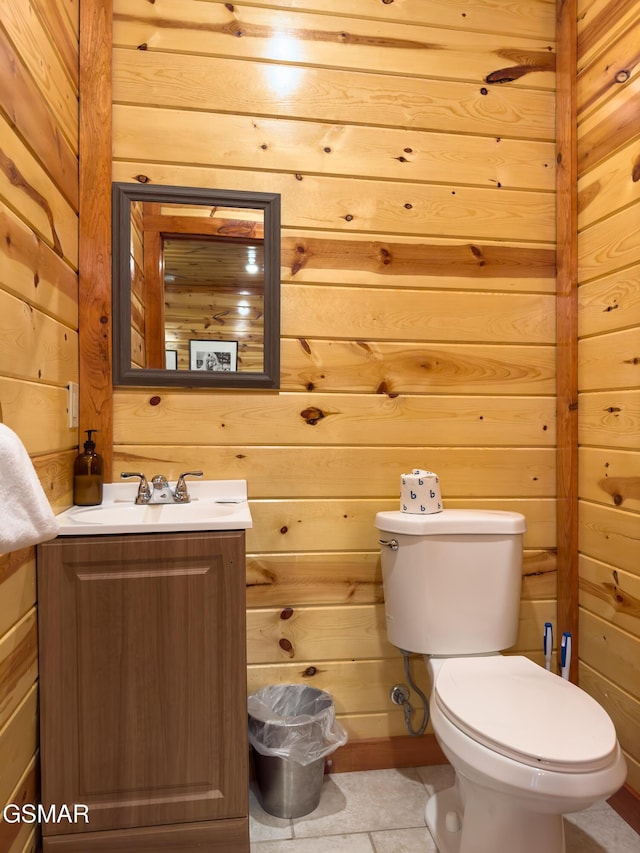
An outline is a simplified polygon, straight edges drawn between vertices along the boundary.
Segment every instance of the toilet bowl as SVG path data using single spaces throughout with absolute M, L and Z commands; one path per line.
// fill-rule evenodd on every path
M 426 804 L 426 822 L 441 853 L 494 853 L 501 850 L 518 853 L 565 853 L 563 814 L 581 810 L 614 793 L 624 783 L 626 768 L 612 722 L 604 710 L 586 692 L 520 656 L 487 655 L 456 658 L 428 658 L 428 668 L 432 683 L 431 718 L 435 736 L 456 772 L 456 785 L 432 796 Z

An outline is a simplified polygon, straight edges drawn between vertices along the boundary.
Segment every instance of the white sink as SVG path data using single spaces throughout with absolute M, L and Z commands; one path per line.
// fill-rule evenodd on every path
M 247 488 L 245 480 L 187 481 L 191 501 L 185 504 L 170 503 L 139 505 L 134 503 L 138 488 L 137 482 L 104 484 L 103 504 L 97 506 L 84 507 L 74 506 L 57 516 L 60 536 L 133 533 L 168 532 L 248 529 L 253 526 L 247 499 Z

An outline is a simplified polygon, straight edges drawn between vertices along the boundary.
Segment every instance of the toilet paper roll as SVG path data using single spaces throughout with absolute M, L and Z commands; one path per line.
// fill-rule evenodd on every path
M 435 473 L 415 468 L 411 473 L 401 475 L 401 491 L 400 508 L 402 512 L 414 514 L 432 514 L 442 511 L 442 503 L 439 479 Z

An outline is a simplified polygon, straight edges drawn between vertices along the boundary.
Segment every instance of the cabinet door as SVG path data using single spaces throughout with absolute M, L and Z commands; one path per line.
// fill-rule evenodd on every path
M 244 532 L 110 536 L 58 539 L 39 547 L 38 564 L 40 642 L 42 796 L 44 805 L 87 804 L 90 824 L 48 823 L 43 830 L 50 835 L 247 816 L 248 794 L 245 629 L 245 592 Z

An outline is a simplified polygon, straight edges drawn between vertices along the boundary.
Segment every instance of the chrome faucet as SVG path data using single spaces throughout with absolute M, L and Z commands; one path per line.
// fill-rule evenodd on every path
M 194 471 L 180 474 L 174 491 L 163 474 L 156 474 L 151 481 L 152 489 L 144 474 L 140 473 L 127 472 L 120 475 L 122 479 L 137 477 L 141 480 L 135 500 L 135 504 L 144 505 L 174 503 L 187 503 L 191 501 L 187 488 L 185 476 L 203 477 L 203 471 Z
M 165 476 L 161 474 L 157 474 L 151 479 L 152 489 L 148 504 L 167 503 L 173 503 L 173 493 Z

